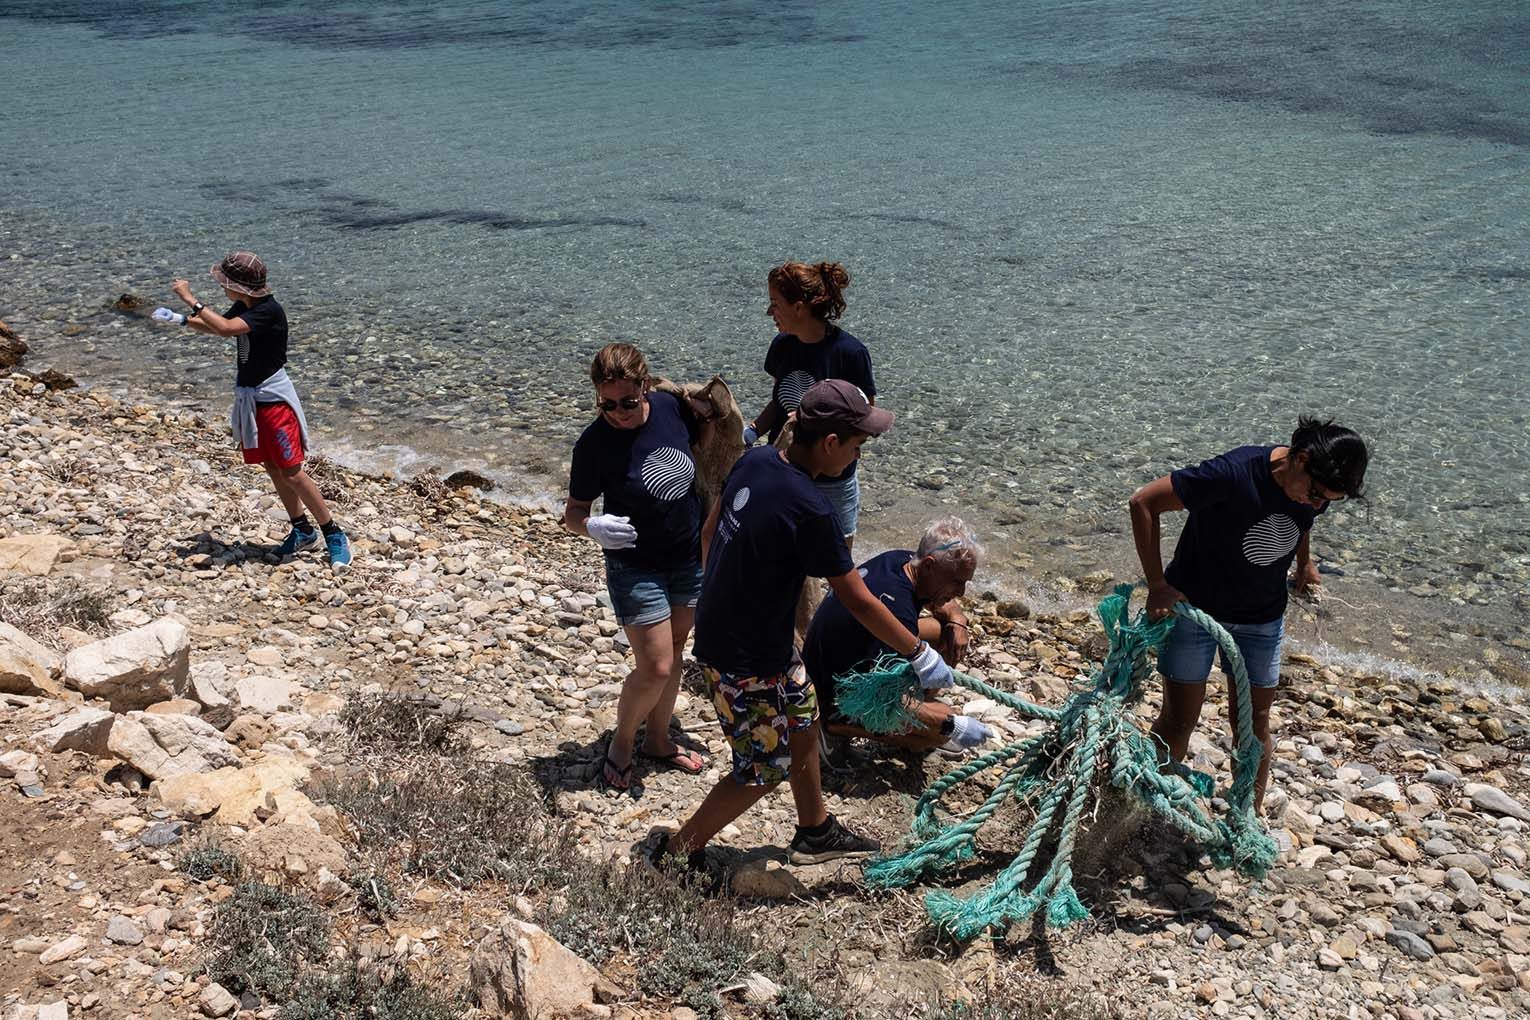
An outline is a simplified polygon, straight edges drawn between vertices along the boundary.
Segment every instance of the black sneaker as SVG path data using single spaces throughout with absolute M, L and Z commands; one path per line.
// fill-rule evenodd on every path
M 845 828 L 836 818 L 830 816 L 827 830 L 815 836 L 799 826 L 789 849 L 789 862 L 799 865 L 817 864 L 837 859 L 867 857 L 880 851 L 882 845 L 875 839 L 858 835 Z
M 705 896 L 714 895 L 720 891 L 723 883 L 721 877 L 713 871 L 709 865 L 705 849 L 693 851 L 683 858 L 677 853 L 672 853 L 669 849 L 670 833 L 662 833 L 644 855 L 645 862 L 661 875 L 680 884 L 693 888 Z
M 849 771 L 853 764 L 850 758 L 850 738 L 831 734 L 820 724 L 818 739 L 821 768 L 832 773 L 840 773 Z

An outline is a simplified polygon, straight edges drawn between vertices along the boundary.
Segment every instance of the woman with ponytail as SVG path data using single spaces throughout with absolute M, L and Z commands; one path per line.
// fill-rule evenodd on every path
M 787 262 L 769 270 L 767 313 L 778 328 L 765 359 L 765 370 L 773 379 L 771 399 L 755 420 L 744 427 L 744 445 L 752 446 L 763 436 L 774 442 L 809 387 L 828 379 L 841 379 L 859 387 L 874 405 L 876 389 L 869 352 L 860 340 L 834 323 L 845 311 L 844 290 L 850 285 L 850 275 L 839 262 Z M 860 501 L 857 462 L 853 461 L 841 475 L 816 479 L 815 483 L 828 498 L 848 546 L 856 531 Z

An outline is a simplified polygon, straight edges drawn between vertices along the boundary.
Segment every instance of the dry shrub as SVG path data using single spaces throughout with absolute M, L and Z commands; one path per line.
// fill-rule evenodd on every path
M 419 698 L 397 693 L 364 693 L 351 697 L 339 714 L 339 721 L 344 725 L 352 740 L 363 745 L 381 745 L 398 749 L 451 755 L 466 750 L 466 741 L 460 732 L 463 716 L 461 710 L 441 712 Z
M 321 454 L 308 456 L 304 463 L 304 471 L 318 487 L 322 496 L 327 503 L 336 504 L 343 504 L 346 500 L 349 484 L 344 469 Z
M 6 579 L 0 586 L 0 619 L 45 645 L 56 649 L 62 647 L 57 631 L 66 626 L 93 634 L 103 634 L 108 626 L 111 605 L 107 589 L 87 586 L 75 579 L 64 577 L 42 577 L 38 578 Z

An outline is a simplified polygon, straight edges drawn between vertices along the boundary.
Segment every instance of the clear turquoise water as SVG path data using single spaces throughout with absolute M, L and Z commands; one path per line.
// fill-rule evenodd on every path
M 6 91 L 0 122 L 0 315 L 23 325 L 50 359 L 93 378 L 152 385 L 167 396 L 221 404 L 232 376 L 224 352 L 106 310 L 124 290 L 166 302 L 172 275 L 205 280 L 205 267 L 235 245 L 263 253 L 294 325 L 294 371 L 325 434 L 356 449 L 483 463 L 532 489 L 556 487 L 567 448 L 588 416 L 584 363 L 603 341 L 634 339 L 673 377 L 725 374 L 751 414 L 766 396 L 764 271 L 783 258 L 839 258 L 854 275 L 845 325 L 868 341 L 897 428 L 867 460 L 867 526 L 890 537 L 936 509 L 964 511 L 1000 537 L 1006 565 L 1061 573 L 1131 564 L 1123 502 L 1137 483 L 1243 441 L 1279 441 L 1302 411 L 1334 415 L 1375 440 L 1372 500 L 1324 519 L 1315 547 L 1352 580 L 1521 642 L 1530 598 L 1530 356 L 1530 7 L 1493 2 L 1252 5 L 1119 3 L 485 3 L 275 3 L 252 15 L 213 3 L 0 3 Z

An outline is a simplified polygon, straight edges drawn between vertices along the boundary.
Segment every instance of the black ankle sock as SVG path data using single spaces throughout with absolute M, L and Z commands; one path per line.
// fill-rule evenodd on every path
M 326 537 L 342 532 L 342 530 L 336 521 L 332 520 L 320 526 L 322 531 Z
M 807 827 L 801 825 L 797 826 L 799 832 L 810 837 L 815 837 L 827 834 L 831 829 L 835 821 L 834 817 L 831 813 L 822 824 L 817 826 Z
M 312 532 L 314 528 L 306 513 L 305 513 L 291 519 L 292 526 L 296 529 L 305 532 Z

